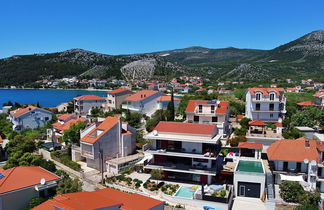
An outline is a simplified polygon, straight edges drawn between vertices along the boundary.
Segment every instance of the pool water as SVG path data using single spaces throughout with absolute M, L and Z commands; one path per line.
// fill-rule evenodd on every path
M 260 173 L 264 173 L 262 165 L 263 164 L 259 161 L 248 161 L 240 160 L 238 164 L 237 171 L 250 172 Z
M 194 186 L 188 187 L 182 186 L 177 192 L 175 195 L 175 196 L 187 198 L 193 198 L 194 193 L 195 193 L 198 188 L 198 186 Z

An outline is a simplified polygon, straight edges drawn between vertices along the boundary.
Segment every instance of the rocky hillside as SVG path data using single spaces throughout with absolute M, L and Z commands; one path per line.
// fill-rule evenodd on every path
M 271 50 L 239 49 L 235 48 L 213 49 L 199 47 L 195 47 L 143 54 L 123 55 L 114 56 L 92 52 L 80 49 L 74 49 L 61 52 L 46 54 L 22 55 L 14 56 L 0 60 L 0 86 L 9 85 L 19 85 L 29 83 L 42 78 L 61 78 L 67 76 L 74 76 L 108 78 L 125 78 L 129 80 L 136 79 L 149 79 L 153 77 L 169 77 L 184 74 L 201 75 L 209 77 L 216 80 L 231 79 L 236 80 L 266 80 L 273 77 L 314 77 L 324 79 L 324 30 L 312 32 L 300 38 Z

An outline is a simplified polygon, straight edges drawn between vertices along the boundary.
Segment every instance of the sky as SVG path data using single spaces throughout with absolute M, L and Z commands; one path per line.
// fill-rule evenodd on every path
M 271 49 L 300 37 L 312 31 L 324 29 L 324 0 L 318 0 L 194 0 L 61 0 L 0 0 L 0 58 L 8 57 L 14 55 L 57 52 L 74 48 L 78 48 L 112 55 L 150 52 L 183 48 L 193 46 L 201 46 L 211 48 L 222 48 L 229 47 L 263 49 Z

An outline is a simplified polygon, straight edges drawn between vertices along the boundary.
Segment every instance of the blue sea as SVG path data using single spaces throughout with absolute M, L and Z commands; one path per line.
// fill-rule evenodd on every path
M 107 96 L 107 92 L 105 91 L 71 90 L 46 89 L 0 89 L 0 107 L 2 107 L 3 103 L 10 101 L 14 103 L 17 102 L 21 104 L 35 104 L 39 103 L 43 107 L 54 107 L 64 102 L 68 102 L 78 95 L 86 95 L 90 94 L 105 97 Z

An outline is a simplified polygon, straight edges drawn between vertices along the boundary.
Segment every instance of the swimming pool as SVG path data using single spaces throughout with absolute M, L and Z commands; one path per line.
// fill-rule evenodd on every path
M 183 186 L 176 192 L 175 196 L 180 197 L 186 198 L 190 198 L 192 199 L 194 194 L 198 188 L 198 186 L 194 186 L 188 187 Z

